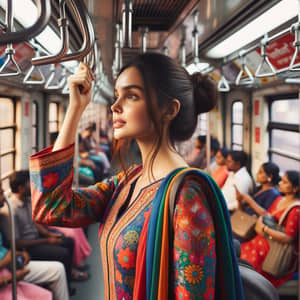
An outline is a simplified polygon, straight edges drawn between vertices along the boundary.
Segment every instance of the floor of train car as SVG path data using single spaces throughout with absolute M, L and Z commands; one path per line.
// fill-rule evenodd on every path
M 92 249 L 90 256 L 87 258 L 86 262 L 90 267 L 89 271 L 90 277 L 88 280 L 80 282 L 72 282 L 71 286 L 76 288 L 76 294 L 69 299 L 72 300 L 104 300 L 104 289 L 102 267 L 100 254 L 100 250 L 97 237 L 98 235 L 99 224 L 94 224 L 89 226 L 88 231 L 88 239 Z

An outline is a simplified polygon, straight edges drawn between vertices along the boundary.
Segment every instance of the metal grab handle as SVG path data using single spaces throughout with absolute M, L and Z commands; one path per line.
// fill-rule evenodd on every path
M 13 49 L 12 44 L 9 44 L 7 48 L 5 50 L 6 55 L 7 53 L 7 57 L 3 65 L 1 66 L 0 71 L 0 77 L 16 76 L 22 73 L 19 66 L 15 60 L 14 56 L 15 52 L 14 47 Z M 3 72 L 9 65 L 11 63 L 16 67 L 16 71 L 12 71 Z
M 66 81 L 66 71 L 64 67 L 62 73 L 62 78 L 60 83 L 55 85 L 52 84 L 53 81 L 55 77 L 55 66 L 53 65 L 51 65 L 51 69 L 50 67 L 51 72 L 49 77 L 46 82 L 45 87 L 46 89 L 50 90 L 54 90 L 63 88 L 64 85 Z
M 17 43 L 29 40 L 39 34 L 45 27 L 48 23 L 51 15 L 51 5 L 50 0 L 39 0 L 36 2 L 38 13 L 38 18 L 35 23 L 31 26 L 20 31 L 14 32 L 8 28 L 7 32 L 0 34 L 0 45 L 4 45 L 10 43 Z M 7 14 L 7 25 L 12 26 L 11 22 L 12 20 L 12 11 L 8 9 Z M 7 1 L 10 2 L 12 1 Z
M 35 65 L 39 65 L 55 63 L 65 56 L 69 49 L 69 40 L 68 25 L 68 21 L 66 17 L 65 8 L 66 0 L 60 0 L 59 6 L 60 8 L 60 17 L 58 20 L 58 26 L 60 27 L 61 47 L 58 53 L 56 54 L 40 57 L 38 57 L 32 58 L 32 64 Z
M 10 224 L 11 245 L 12 257 L 11 265 L 12 271 L 12 278 L 13 296 L 13 300 L 16 300 L 17 298 L 17 287 L 16 268 L 16 252 L 15 233 L 15 226 L 13 212 L 12 207 L 9 201 L 5 196 L 4 199 L 7 204 L 9 212 Z
M 293 24 L 291 28 L 291 31 L 294 32 L 295 36 L 295 39 L 293 45 L 295 47 L 295 51 L 292 58 L 289 66 L 289 70 L 292 71 L 300 71 L 300 69 L 299 65 L 296 65 L 295 63 L 299 53 L 300 41 L 300 21 L 299 19 L 299 23 Z
M 242 67 L 239 73 L 236 78 L 235 83 L 237 85 L 242 85 L 251 84 L 254 82 L 254 78 L 252 74 L 246 64 L 246 59 L 243 52 L 241 51 L 240 55 Z M 244 78 L 242 79 L 243 74 L 245 74 L 247 75 L 246 78 Z
M 255 73 L 255 77 L 260 78 L 273 76 L 276 74 L 276 70 L 272 64 L 271 63 L 266 52 L 266 48 L 268 44 L 268 35 L 266 34 L 264 38 L 261 41 L 261 55 L 262 59 Z M 269 69 L 272 72 L 266 73 L 268 72 L 262 73 L 261 74 L 262 69 L 265 64 Z
M 218 90 L 218 91 L 223 92 L 228 92 L 230 91 L 230 87 L 229 84 L 224 75 L 222 75 L 220 80 L 219 81 L 217 86 Z
M 45 78 L 43 74 L 39 68 L 40 67 L 32 65 L 31 67 L 24 78 L 23 83 L 28 84 L 36 85 L 40 84 L 44 84 L 45 82 Z M 31 76 L 34 72 L 35 71 L 40 75 L 41 79 L 39 80 L 30 80 Z M 37 57 L 39 57 L 39 52 L 37 49 L 36 52 Z

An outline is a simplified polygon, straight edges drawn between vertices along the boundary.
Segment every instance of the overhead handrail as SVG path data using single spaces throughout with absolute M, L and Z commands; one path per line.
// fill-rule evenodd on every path
M 119 72 L 121 68 L 121 33 L 120 28 L 121 28 L 120 24 L 116 24 L 115 26 L 116 32 L 115 49 L 115 55 L 112 67 L 113 77 L 116 78 L 116 77 Z
M 237 85 L 244 85 L 251 84 L 254 82 L 254 78 L 252 74 L 247 66 L 246 61 L 246 57 L 243 51 L 241 51 L 240 54 L 241 65 L 241 69 L 236 78 L 235 83 Z M 245 76 L 246 77 L 242 78 L 244 74 Z
M 298 63 L 297 67 L 295 63 L 299 53 L 300 41 L 300 19 L 299 22 L 295 24 L 292 25 L 291 30 L 294 34 L 295 35 L 295 39 L 293 45 L 295 48 L 295 50 L 289 66 L 289 70 L 292 71 L 300 71 L 300 67 Z
M 274 66 L 271 63 L 268 57 L 266 50 L 266 48 L 268 44 L 268 38 L 267 33 L 264 38 L 261 41 L 261 55 L 262 59 L 255 73 L 255 77 L 260 78 L 273 76 L 276 74 L 276 70 Z M 262 72 L 265 65 L 271 72 Z
M 60 18 L 58 20 L 58 25 L 60 29 L 61 48 L 60 49 L 57 54 L 43 56 L 41 57 L 36 57 L 32 59 L 32 64 L 35 65 L 39 65 L 55 63 L 60 60 L 60 59 L 66 55 L 69 49 L 69 40 L 68 25 L 68 21 L 66 17 L 65 4 L 66 6 L 66 0 L 60 0 L 59 3 L 60 14 Z
M 28 71 L 24 78 L 23 83 L 27 84 L 36 85 L 44 84 L 45 82 L 45 78 L 39 67 L 40 66 L 36 66 L 32 65 L 30 69 Z M 33 73 L 37 73 L 40 77 L 41 78 L 40 80 L 32 79 L 31 78 Z M 35 52 L 36 53 L 36 57 L 39 57 L 40 55 L 39 51 L 37 48 Z
M 199 11 L 197 10 L 195 10 L 194 14 L 193 12 L 194 22 L 194 28 L 192 32 L 193 42 L 193 51 L 194 56 L 193 60 L 195 65 L 197 65 L 199 62 L 199 39 L 198 41 L 199 35 L 198 27 Z
M 300 78 L 286 78 L 285 81 L 286 83 L 295 84 L 300 84 Z
M 83 40 L 81 48 L 77 51 L 72 53 L 68 53 L 61 57 L 57 58 L 57 57 L 52 59 L 47 57 L 37 58 L 32 59 L 32 64 L 37 65 L 55 63 L 68 61 L 73 60 L 82 60 L 89 53 L 93 46 L 95 39 L 95 35 L 92 23 L 85 6 L 81 0 L 63 0 L 68 2 L 73 12 L 75 17 L 76 22 L 79 26 L 82 33 Z
M 133 5 L 133 1 L 131 0 L 123 0 L 122 7 L 122 32 L 123 36 L 122 43 L 122 47 L 129 48 L 133 47 L 132 46 L 132 23 Z
M 147 33 L 149 32 L 149 28 L 145 26 L 144 26 L 140 28 L 141 38 L 141 49 L 142 53 L 146 53 L 147 51 Z
M 5 33 L 0 34 L 0 45 L 4 45 L 10 43 L 19 43 L 25 41 L 27 41 L 36 36 L 45 28 L 49 21 L 51 14 L 51 4 L 50 0 L 35 0 L 36 4 L 38 13 L 38 17 L 35 23 L 29 27 L 19 31 L 15 32 L 10 29 L 12 25 L 13 21 L 12 16 L 12 0 L 8 0 L 7 3 L 8 3 L 6 15 L 7 15 L 6 20 L 6 24 L 7 28 Z
M 12 45 L 13 44 L 8 44 L 7 48 L 5 50 L 7 57 L 3 65 L 1 66 L 0 71 L 0 77 L 19 76 L 17 75 L 21 74 L 21 70 L 14 57 L 15 51 L 15 50 Z M 10 64 L 14 65 L 16 69 L 16 71 L 12 71 L 9 69 L 8 68 Z

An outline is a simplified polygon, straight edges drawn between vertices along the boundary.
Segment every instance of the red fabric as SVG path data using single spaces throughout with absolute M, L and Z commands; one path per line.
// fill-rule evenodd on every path
M 133 300 L 145 300 L 146 298 L 146 254 L 147 238 L 148 226 L 150 214 L 147 214 L 143 228 L 140 236 L 139 245 L 137 251 L 137 256 L 136 261 L 137 261 L 135 273 L 135 279 L 133 293 Z
M 241 248 L 241 258 L 251 263 L 254 268 L 260 273 L 264 276 L 276 287 L 281 285 L 293 277 L 293 273 L 287 275 L 281 278 L 276 278 L 266 273 L 262 269 L 262 264 L 269 250 L 269 246 L 268 241 L 263 237 L 258 235 L 248 242 L 242 243 Z M 285 227 L 285 233 L 294 238 L 295 249 L 297 249 L 299 228 L 300 212 L 300 207 L 293 207 L 283 222 L 283 226 Z M 268 210 L 269 213 L 274 213 L 277 209 L 278 204 L 283 197 L 278 197 L 271 206 Z M 278 221 L 285 209 L 278 211 L 274 216 Z

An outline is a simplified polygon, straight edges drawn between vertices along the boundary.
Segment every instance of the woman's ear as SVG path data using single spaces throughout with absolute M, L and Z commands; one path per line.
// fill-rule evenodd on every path
M 170 121 L 174 119 L 177 115 L 180 109 L 181 105 L 178 99 L 173 99 L 169 104 L 165 112 L 163 117 L 164 121 Z

